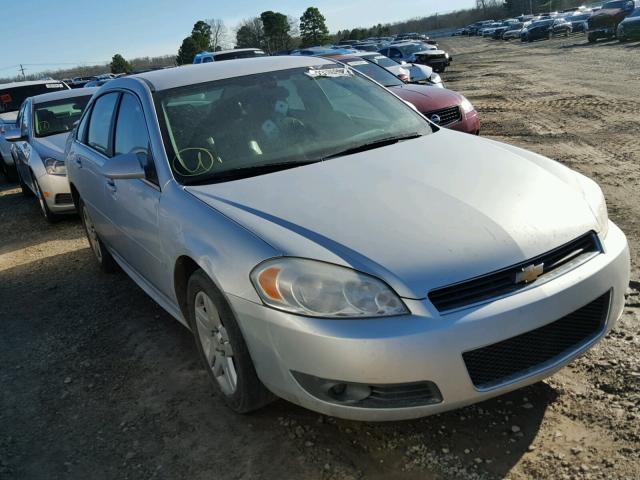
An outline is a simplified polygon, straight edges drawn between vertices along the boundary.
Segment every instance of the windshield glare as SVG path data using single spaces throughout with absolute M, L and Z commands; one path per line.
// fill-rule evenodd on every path
M 75 122 L 79 120 L 83 111 L 92 95 L 88 95 L 38 104 L 34 106 L 34 133 L 36 137 L 44 137 L 71 131 L 74 127 Z
M 52 83 L 47 83 L 22 86 L 6 89 L 0 89 L 0 113 L 4 113 L 18 111 L 21 105 L 26 98 L 37 95 L 51 92 L 68 88 L 60 82 L 50 82 Z
M 351 70 L 335 63 L 314 68 L 300 68 L 234 78 L 159 92 L 158 99 L 170 166 L 177 180 L 183 183 L 206 183 L 217 175 L 233 170 L 312 162 L 385 139 L 413 135 L 424 135 L 432 132 L 428 122 L 388 91 Z

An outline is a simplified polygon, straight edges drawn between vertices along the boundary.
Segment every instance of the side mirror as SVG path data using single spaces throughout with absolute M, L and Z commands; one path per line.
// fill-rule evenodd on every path
M 140 161 L 139 156 L 144 154 L 138 153 L 128 153 L 124 154 L 118 155 L 105 162 L 101 169 L 101 172 L 103 176 L 113 180 L 136 179 L 145 179 L 145 173 Z
M 26 136 L 23 136 L 19 130 L 13 130 L 6 133 L 5 132 L 4 138 L 9 142 L 27 141 L 26 140 Z

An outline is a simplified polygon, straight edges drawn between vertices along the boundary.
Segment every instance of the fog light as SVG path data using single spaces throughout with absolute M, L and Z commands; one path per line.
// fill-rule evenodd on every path
M 400 384 L 372 385 L 320 378 L 315 376 L 292 371 L 293 376 L 304 390 L 314 397 L 333 404 L 364 408 L 402 408 L 436 404 L 442 402 L 442 396 L 437 386 L 432 382 L 426 381 Z

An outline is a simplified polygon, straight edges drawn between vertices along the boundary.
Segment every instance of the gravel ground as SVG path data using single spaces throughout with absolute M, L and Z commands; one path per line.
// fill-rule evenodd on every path
M 14 186 L 0 183 L 0 444 L 0 478 L 136 478 L 249 479 L 294 478 L 307 479 L 590 478 L 640 478 L 640 280 L 638 259 L 640 204 L 640 100 L 640 44 L 601 43 L 589 47 L 582 36 L 527 45 L 478 39 L 451 39 L 441 42 L 456 58 L 444 77 L 450 87 L 466 94 L 482 114 L 483 134 L 546 154 L 596 179 L 604 187 L 612 218 L 627 232 L 634 254 L 627 309 L 615 330 L 596 348 L 548 380 L 482 404 L 420 420 L 381 424 L 358 423 L 323 417 L 280 400 L 250 417 L 234 415 L 216 398 L 196 357 L 191 335 L 122 274 L 104 275 L 98 271 L 76 217 L 51 226 L 43 221 L 34 202 L 23 198 Z

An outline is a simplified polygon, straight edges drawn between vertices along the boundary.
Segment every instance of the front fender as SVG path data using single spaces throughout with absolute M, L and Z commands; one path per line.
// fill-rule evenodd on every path
M 170 270 L 173 299 L 177 301 L 175 280 L 173 276 L 177 260 L 184 255 L 190 258 L 202 268 L 222 292 L 240 297 L 257 303 L 261 302 L 250 281 L 250 272 L 256 265 L 265 260 L 281 254 L 253 233 L 186 191 L 173 180 L 164 185 L 159 209 L 159 234 Z

